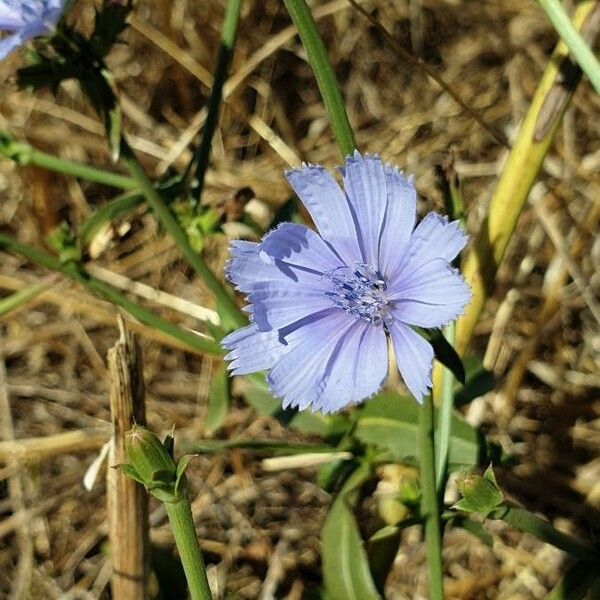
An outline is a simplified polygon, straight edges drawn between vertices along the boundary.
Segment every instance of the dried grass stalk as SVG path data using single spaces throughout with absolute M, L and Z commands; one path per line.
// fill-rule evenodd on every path
M 148 501 L 146 491 L 134 481 L 110 467 L 107 476 L 107 496 L 109 531 L 113 569 L 111 584 L 113 599 L 118 600 L 145 599 L 149 559 L 148 522 Z M 141 350 L 133 335 L 126 329 L 124 321 L 119 318 L 120 338 L 108 353 L 108 362 L 111 381 L 110 402 L 114 433 L 109 462 L 110 466 L 126 463 L 125 434 L 135 424 L 145 424 L 144 384 L 142 371 Z

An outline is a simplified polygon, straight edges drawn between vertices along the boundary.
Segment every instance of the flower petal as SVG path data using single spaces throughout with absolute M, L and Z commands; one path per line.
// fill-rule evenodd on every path
M 323 391 L 319 400 L 312 405 L 312 410 L 327 413 L 338 411 L 352 403 L 360 402 L 378 392 L 386 378 L 388 367 L 388 358 L 387 339 L 382 327 L 376 327 L 362 321 L 357 321 L 353 328 L 348 331 L 342 339 L 338 353 L 334 360 Z
M 22 36 L 18 33 L 0 40 L 0 60 L 5 58 L 20 46 L 24 43 Z
M 325 290 L 317 287 L 311 287 L 300 284 L 285 282 L 259 282 L 254 285 L 251 292 L 248 296 L 249 306 L 247 310 L 252 316 L 252 321 L 260 331 L 268 331 L 272 329 L 280 329 L 310 315 L 333 307 L 333 301 L 325 294 Z
M 417 194 L 412 180 L 404 176 L 397 168 L 388 165 L 384 166 L 387 190 L 387 205 L 383 228 L 381 234 L 379 250 L 379 270 L 387 279 L 393 279 L 395 268 L 399 263 L 398 257 L 402 256 L 415 225 Z
M 280 261 L 278 268 L 282 264 L 294 271 L 301 270 L 321 274 L 341 266 L 341 262 L 338 257 L 316 232 L 304 226 L 292 223 L 283 223 L 266 235 L 260 245 L 261 257 L 267 260 Z
M 317 402 L 322 394 L 333 365 L 339 356 L 343 341 L 347 333 L 355 327 L 359 322 L 342 311 L 334 310 L 326 317 L 318 321 L 307 325 L 298 330 L 293 348 L 281 358 L 277 362 L 269 373 L 268 380 L 275 395 L 283 398 L 283 407 L 297 407 L 301 410 Z M 348 368 L 353 369 L 352 362 Z M 300 333 L 304 335 L 299 339 Z
M 444 259 L 438 258 L 426 263 L 413 272 L 403 280 L 394 282 L 393 286 L 387 290 L 387 296 L 391 303 L 393 316 L 399 321 L 409 324 L 424 327 L 440 327 L 455 319 L 463 312 L 471 297 L 471 290 L 458 271 L 452 267 Z
M 227 366 L 232 375 L 242 375 L 269 369 L 290 348 L 281 342 L 277 331 L 261 332 L 253 324 L 235 331 L 224 338 L 221 343 L 224 348 L 231 351 L 224 358 L 231 363 Z
M 434 354 L 432 346 L 422 337 L 407 325 L 395 320 L 388 326 L 392 340 L 396 361 L 401 375 L 407 388 L 417 401 L 422 402 L 423 397 L 430 391 L 428 389 L 431 385 L 431 373 Z
M 434 258 L 442 258 L 449 262 L 453 260 L 467 243 L 467 237 L 461 228 L 459 221 L 448 222 L 447 217 L 429 212 L 414 230 L 406 247 L 405 253 L 400 257 L 398 265 L 394 270 L 394 278 L 403 278 Z
M 352 265 L 358 261 L 363 261 L 356 219 L 346 197 L 332 176 L 322 166 L 305 164 L 301 168 L 287 171 L 286 176 L 291 186 L 308 211 L 322 238 L 332 246 L 343 261 L 348 265 Z
M 235 331 L 224 338 L 221 343 L 224 348 L 231 351 L 223 358 L 230 362 L 229 368 L 235 376 L 268 369 L 312 332 L 310 327 L 340 311 L 332 308 L 306 317 L 280 330 L 273 330 L 266 332 L 262 332 L 253 324 Z
M 388 195 L 387 191 L 386 176 L 382 161 L 378 156 L 368 155 L 363 156 L 356 150 L 354 155 L 346 159 L 345 167 L 340 169 L 343 176 L 346 195 L 355 215 L 362 244 L 364 263 L 377 267 L 379 258 L 379 242 L 385 215 Z
M 235 284 L 238 290 L 247 293 L 251 292 L 259 282 L 273 282 L 300 283 L 304 286 L 315 286 L 322 289 L 322 273 L 340 267 L 340 262 L 338 258 L 315 232 L 303 226 L 289 223 L 285 223 L 267 235 L 261 244 L 244 241 L 233 241 L 230 247 L 231 257 L 226 266 L 226 274 L 228 279 Z

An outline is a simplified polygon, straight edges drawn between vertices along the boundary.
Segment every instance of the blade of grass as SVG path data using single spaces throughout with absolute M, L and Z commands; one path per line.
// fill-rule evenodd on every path
M 0 299 L 0 318 L 19 308 L 31 300 L 35 298 L 51 287 L 55 283 L 54 276 L 51 275 L 52 279 L 36 284 L 13 293 L 4 298 Z
M 594 55 L 591 49 L 573 25 L 559 0 L 537 0 L 544 11 L 544 12 L 582 70 L 587 76 L 597 92 L 600 94 L 600 64 Z
M 10 159 L 21 165 L 31 165 L 55 172 L 85 180 L 125 190 L 139 189 L 139 184 L 133 179 L 127 176 L 96 168 L 91 166 L 60 158 L 48 153 L 34 149 L 31 145 L 25 142 L 15 140 L 5 133 L 0 131 L 0 155 Z
M 463 273 L 473 292 L 473 296 L 464 316 L 457 322 L 456 347 L 459 354 L 464 355 L 475 326 L 486 302 L 493 289 L 496 272 L 503 258 L 521 212 L 524 207 L 530 190 L 537 177 L 561 120 L 575 89 L 581 73 L 569 60 L 567 47 L 561 41 L 552 54 L 508 158 L 490 204 L 489 213 L 481 228 L 472 250 L 465 261 Z M 594 39 L 600 24 L 590 17 L 599 5 L 593 0 L 586 0 L 578 5 L 573 20 L 574 26 L 581 31 L 586 39 Z M 438 368 L 435 379 L 440 378 L 441 372 Z
M 309 62 L 317 83 L 328 114 L 330 123 L 343 159 L 352 154 L 356 146 L 345 108 L 341 93 L 332 67 L 328 59 L 325 47 L 317 29 L 309 8 L 304 0 L 283 0 L 293 22 L 297 29 L 302 42 L 307 53 Z
M 208 103 L 208 110 L 203 130 L 202 139 L 187 169 L 186 177 L 196 163 L 195 175 L 196 183 L 192 190 L 193 195 L 198 203 L 203 189 L 205 176 L 209 161 L 212 141 L 218 121 L 218 116 L 223 94 L 223 87 L 228 75 L 229 66 L 233 52 L 241 5 L 241 0 L 228 0 L 222 30 L 221 39 L 211 93 Z
M 433 400 L 439 399 L 439 405 L 436 444 L 436 484 L 439 501 L 443 501 L 447 465 L 450 447 L 452 420 L 452 412 L 454 405 L 454 375 L 452 371 L 443 365 L 441 385 L 432 390 Z M 460 183 L 451 158 L 449 163 L 440 169 L 441 184 L 443 189 L 447 214 L 451 220 L 459 220 L 464 230 L 465 226 L 464 219 L 465 215 Z M 453 347 L 455 343 L 456 325 L 454 321 L 444 327 L 443 334 L 449 344 Z M 460 268 L 460 257 L 454 260 L 454 266 Z
M 42 251 L 20 243 L 8 235 L 0 234 L 0 249 L 6 249 L 52 271 L 63 274 L 70 279 L 81 284 L 97 296 L 121 307 L 142 323 L 166 334 L 193 349 L 198 351 L 221 356 L 222 351 L 217 341 L 180 328 L 159 317 L 150 311 L 131 301 L 111 286 L 93 277 L 81 267 L 73 263 L 62 263 L 54 257 Z
M 232 329 L 246 325 L 246 319 L 235 303 L 233 297 L 217 279 L 205 263 L 201 256 L 194 251 L 186 234 L 159 193 L 155 188 L 138 161 L 127 143 L 123 140 L 121 144 L 121 153 L 122 159 L 127 166 L 133 178 L 138 184 L 148 203 L 165 229 L 194 270 L 198 274 L 214 297 L 219 311 L 224 318 L 223 327 Z

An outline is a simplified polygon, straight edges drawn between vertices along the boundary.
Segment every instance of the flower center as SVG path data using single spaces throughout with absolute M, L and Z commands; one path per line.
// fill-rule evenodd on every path
M 383 323 L 388 312 L 387 300 L 385 294 L 386 285 L 384 279 L 372 266 L 356 262 L 354 269 L 343 265 L 323 275 L 332 282 L 332 291 L 325 292 L 325 295 L 331 299 L 334 305 L 357 317 L 366 321 L 373 325 L 379 325 Z

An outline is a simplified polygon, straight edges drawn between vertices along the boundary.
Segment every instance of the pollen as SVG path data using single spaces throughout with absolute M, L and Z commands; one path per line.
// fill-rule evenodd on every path
M 339 267 L 323 275 L 331 282 L 332 289 L 324 293 L 337 307 L 352 315 L 373 325 L 379 325 L 383 324 L 389 312 L 387 299 L 385 295 L 386 285 L 385 281 L 379 272 L 368 264 L 356 263 L 352 268 L 345 266 Z

